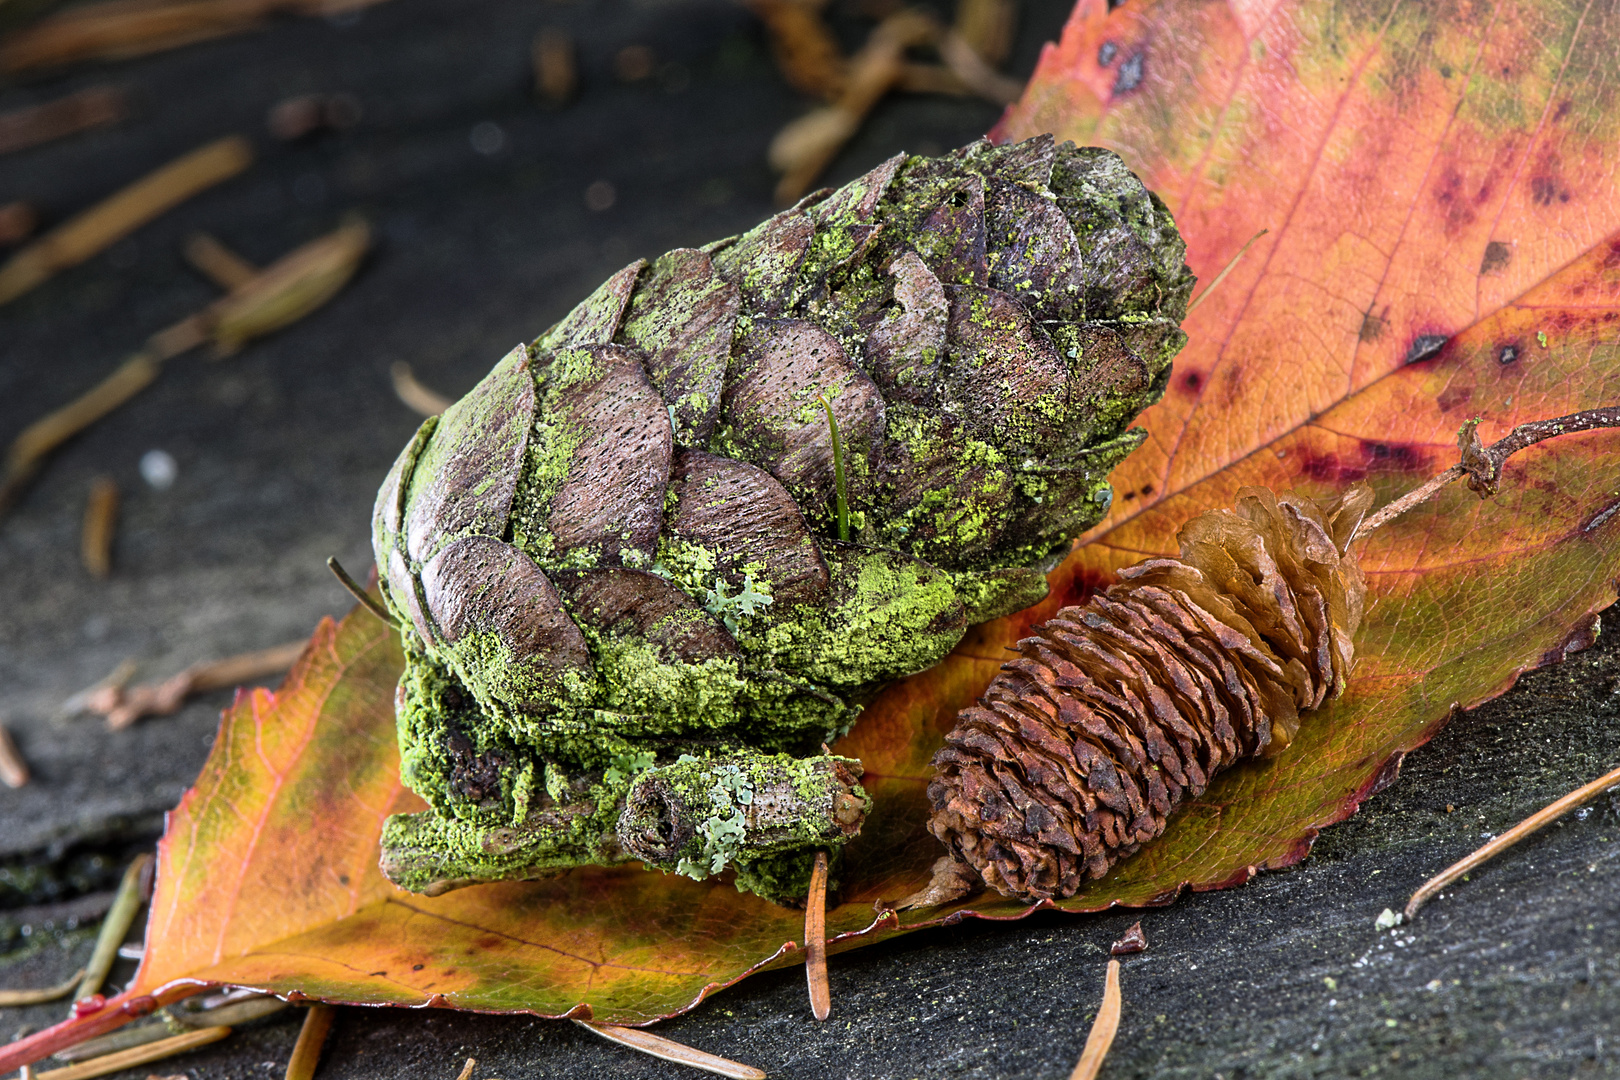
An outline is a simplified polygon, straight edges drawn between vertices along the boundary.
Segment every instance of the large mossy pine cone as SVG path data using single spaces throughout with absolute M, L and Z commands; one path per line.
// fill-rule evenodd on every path
M 1279 753 L 1297 733 L 1301 714 L 1342 691 L 1354 658 L 1353 639 L 1363 613 L 1366 582 L 1348 544 L 1373 499 L 1372 489 L 1359 483 L 1325 504 L 1260 488 L 1240 489 L 1235 509 L 1209 511 L 1190 521 L 1179 533 L 1180 559 L 1155 558 L 1120 572 L 1121 581 L 1035 629 L 976 705 L 964 710 L 935 760 L 930 828 L 955 857 L 1001 893 L 1031 900 L 1069 896 L 1162 832 L 1178 805 L 1201 794 L 1216 774 L 1242 759 Z
M 632 859 L 699 877 L 733 867 L 739 886 L 780 898 L 801 889 L 813 848 L 838 846 L 858 830 L 867 805 L 857 763 L 818 752 L 883 683 L 936 664 L 972 623 L 1031 605 L 1046 594 L 1044 571 L 1109 507 L 1108 471 L 1141 441 L 1128 423 L 1163 392 L 1192 281 L 1171 216 L 1112 153 L 1039 139 L 1001 148 L 982 142 L 937 159 L 899 155 L 839 190 L 818 192 L 744 235 L 627 266 L 532 344 L 518 346 L 464 399 L 421 428 L 380 489 L 373 541 L 387 603 L 402 624 L 408 661 L 397 704 L 404 779 L 433 809 L 389 820 L 382 866 L 394 881 L 422 891 Z M 825 406 L 836 420 L 852 530 L 839 541 L 834 437 Z

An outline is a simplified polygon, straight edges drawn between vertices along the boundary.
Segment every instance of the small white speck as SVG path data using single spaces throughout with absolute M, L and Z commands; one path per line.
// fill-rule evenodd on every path
M 160 449 L 152 449 L 140 458 L 139 469 L 142 477 L 149 486 L 158 491 L 168 490 L 176 481 L 178 474 L 178 464 L 172 455 Z

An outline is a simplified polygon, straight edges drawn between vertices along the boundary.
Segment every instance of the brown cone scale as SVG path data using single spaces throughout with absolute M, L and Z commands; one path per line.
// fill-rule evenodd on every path
M 1354 660 L 1353 639 L 1363 613 L 1366 583 L 1348 544 L 1372 500 L 1371 488 L 1359 483 L 1325 503 L 1254 487 L 1240 490 L 1235 508 L 1205 512 L 1180 530 L 1180 558 L 1152 559 L 1121 572 L 1121 581 L 1079 606 L 1064 608 L 1025 641 L 976 705 L 963 711 L 934 761 L 938 776 L 930 783 L 931 829 L 958 861 L 971 865 L 988 885 L 1005 894 L 1031 900 L 1067 897 L 1161 834 L 1179 805 L 1201 794 L 1216 774 L 1243 759 L 1276 754 L 1288 746 L 1305 712 L 1342 691 Z

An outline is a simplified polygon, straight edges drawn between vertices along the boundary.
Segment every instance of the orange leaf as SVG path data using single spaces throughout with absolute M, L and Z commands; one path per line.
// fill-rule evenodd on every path
M 1000 132 L 1011 139 L 1042 131 L 1115 148 L 1170 205 L 1206 282 L 1260 229 L 1270 230 L 1186 324 L 1190 338 L 1165 399 L 1143 417 L 1150 441 L 1116 472 L 1114 513 L 1052 578 L 1054 595 L 1037 609 L 978 628 L 939 668 L 891 686 L 836 749 L 863 759 L 875 805 L 863 834 L 846 849 L 840 902 L 827 913 L 832 952 L 965 914 L 1017 919 L 1030 907 L 993 896 L 899 916 L 880 909 L 924 884 L 939 847 L 926 835 L 928 762 L 958 709 L 972 701 L 1028 626 L 1109 581 L 1120 566 L 1174 550 L 1177 527 L 1250 483 L 1323 492 L 1365 477 L 1385 502 L 1455 461 L 1457 426 L 1480 415 L 1487 443 L 1517 423 L 1612 403 L 1620 378 L 1620 26 L 1600 8 L 1517 2 L 1480 7 L 1255 0 L 1209 3 L 1085 0 Z M 374 869 L 381 818 L 413 803 L 398 785 L 391 696 L 400 656 L 383 626 L 363 611 L 321 628 L 282 691 L 242 697 L 227 715 L 205 772 L 169 821 L 146 956 L 133 990 L 103 1010 L 0 1051 L 0 1072 L 71 1038 L 206 984 L 241 984 L 331 1001 L 444 1006 L 645 1023 L 681 1010 L 756 970 L 797 961 L 802 916 L 718 884 L 625 869 L 578 871 L 544 882 L 482 886 L 428 899 L 395 891 Z M 1460 705 L 1474 705 L 1586 640 L 1620 573 L 1620 434 L 1602 431 L 1543 443 L 1508 462 L 1501 497 L 1482 503 L 1459 485 L 1363 544 L 1372 597 L 1348 694 L 1308 718 L 1286 754 L 1227 772 L 1150 847 L 1062 907 L 1165 903 L 1183 887 L 1217 888 L 1302 858 L 1318 828 L 1345 817 Z

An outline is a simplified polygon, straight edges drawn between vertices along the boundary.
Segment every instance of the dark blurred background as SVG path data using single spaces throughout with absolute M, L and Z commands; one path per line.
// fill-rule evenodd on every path
M 256 162 L 0 309 L 0 443 L 92 386 L 153 333 L 213 301 L 220 291 L 180 256 L 188 236 L 203 230 L 260 266 L 359 213 L 375 228 L 375 245 L 353 282 L 325 308 L 221 361 L 200 350 L 172 360 L 153 387 L 63 447 L 0 525 L 0 713 L 33 773 L 27 786 L 0 789 L 0 987 L 54 983 L 81 964 L 125 863 L 151 843 L 206 756 L 227 690 L 113 733 L 98 717 L 60 718 L 61 702 L 133 659 L 137 681 L 161 680 L 193 664 L 291 641 L 351 605 L 323 564 L 333 554 L 358 573 L 370 566 L 368 519 L 377 484 L 419 421 L 390 385 L 391 365 L 408 362 L 421 384 L 455 398 L 516 342 L 534 337 L 625 262 L 743 231 L 776 209 L 767 149 L 779 130 L 821 103 L 788 85 L 757 11 L 726 0 L 393 0 L 324 16 L 270 15 L 257 29 L 135 58 L 14 71 L 0 83 L 0 118 L 106 84 L 126 95 L 124 120 L 0 156 L 0 207 L 25 202 L 44 231 L 188 150 L 233 132 L 253 142 Z M 1620 813 L 1611 799 L 1484 873 L 1459 903 L 1438 903 L 1412 932 L 1378 932 L 1373 919 L 1456 856 L 1620 758 L 1620 654 L 1612 639 L 1457 722 L 1409 763 L 1405 780 L 1324 838 L 1304 868 L 1146 914 L 1150 950 L 1125 965 L 1125 1023 L 1103 1076 L 1617 1076 Z M 1067 1077 L 1098 1002 L 1106 947 L 1141 913 L 960 926 L 833 958 L 833 1020 L 811 1021 L 799 969 L 755 978 L 659 1030 L 785 1077 Z M 563 1023 L 421 1011 L 342 1011 L 319 1077 L 454 1077 L 467 1055 L 480 1059 L 475 1077 L 685 1076 L 689 1071 L 623 1051 Z M 982 95 L 894 92 L 881 99 L 822 179 L 841 184 L 899 150 L 936 154 L 984 134 L 1002 110 Z M 281 1076 L 298 1027 L 286 1012 L 190 1057 L 131 1071 L 213 1079 Z M 87 495 L 102 475 L 122 493 L 110 577 L 92 578 L 79 556 Z M 1004 74 L 1023 81 L 1068 14 L 1065 0 L 1022 0 Z M 824 17 L 844 54 L 855 55 L 891 5 L 833 0 Z M 537 93 L 533 48 L 542 31 L 568 43 L 576 75 L 566 96 Z M 272 109 L 298 99 L 324 102 L 320 131 L 271 130 Z M 0 1040 L 60 1018 L 54 1005 L 0 1012 Z M 0 31 L 25 32 L 42 3 L 0 0 Z

